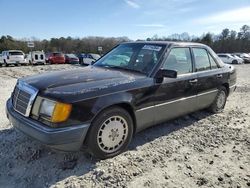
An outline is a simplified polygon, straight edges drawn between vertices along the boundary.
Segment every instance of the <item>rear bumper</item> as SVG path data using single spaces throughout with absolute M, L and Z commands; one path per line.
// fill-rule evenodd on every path
M 15 61 L 10 60 L 6 61 L 6 64 L 18 64 L 18 61 Z M 20 63 L 20 62 L 19 61 L 19 63 Z
M 56 149 L 66 151 L 79 151 L 82 147 L 82 145 L 86 136 L 90 124 L 84 124 L 70 127 L 58 128 L 50 128 L 41 123 L 30 118 L 25 117 L 15 111 L 13 108 L 11 100 L 9 99 L 6 104 L 6 113 L 9 120 L 13 126 L 25 134 L 43 143 L 44 144 Z
M 33 61 L 32 64 L 45 64 L 47 62 L 43 61 Z
M 6 61 L 6 64 L 28 64 L 28 62 L 24 61 Z

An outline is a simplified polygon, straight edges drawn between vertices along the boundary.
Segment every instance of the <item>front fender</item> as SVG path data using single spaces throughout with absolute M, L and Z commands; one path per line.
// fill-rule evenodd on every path
M 109 95 L 99 97 L 95 102 L 93 106 L 91 112 L 96 115 L 94 115 L 93 119 L 103 110 L 111 106 L 121 104 L 128 104 L 129 106 L 133 108 L 132 102 L 133 104 L 133 98 L 131 93 L 127 92 L 122 92 L 124 93 L 117 93 Z

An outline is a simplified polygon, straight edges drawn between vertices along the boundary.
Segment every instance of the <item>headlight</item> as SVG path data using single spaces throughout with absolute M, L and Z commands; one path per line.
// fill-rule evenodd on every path
M 39 113 L 42 117 L 51 122 L 56 123 L 62 122 L 67 120 L 70 114 L 72 107 L 72 105 L 70 104 L 62 103 L 50 100 L 44 99 L 43 100 L 41 104 Z

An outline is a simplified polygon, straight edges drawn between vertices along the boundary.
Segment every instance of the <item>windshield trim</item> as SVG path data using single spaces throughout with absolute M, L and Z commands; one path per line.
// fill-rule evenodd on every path
M 141 74 L 142 74 L 148 77 L 151 77 L 153 72 L 154 72 L 155 68 L 158 67 L 159 64 L 162 59 L 163 56 L 166 51 L 168 45 L 164 44 L 160 44 L 154 43 L 156 44 L 149 44 L 151 45 L 158 46 L 162 48 L 159 50 L 160 55 L 155 64 L 152 68 L 152 69 L 147 72 L 143 72 L 139 70 L 135 69 L 130 69 L 125 67 L 119 66 L 111 66 L 113 65 L 102 66 L 101 64 L 97 64 L 113 52 L 113 50 L 114 50 L 120 46 L 133 45 L 137 45 L 141 46 L 140 50 L 137 52 L 136 50 L 134 53 L 131 57 L 130 61 L 135 61 L 136 59 L 136 54 L 137 56 L 145 45 L 150 45 L 146 43 L 138 43 L 134 42 L 136 43 L 123 43 L 119 45 L 116 46 L 103 56 L 94 63 L 93 66 L 104 68 L 118 69 L 131 72 L 135 72 Z

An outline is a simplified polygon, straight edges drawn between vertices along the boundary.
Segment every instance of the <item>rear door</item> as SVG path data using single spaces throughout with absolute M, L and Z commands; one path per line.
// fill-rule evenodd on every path
M 198 78 L 197 87 L 197 105 L 199 109 L 205 108 L 211 105 L 217 95 L 218 89 L 222 84 L 225 77 L 226 76 L 216 62 L 215 58 L 211 55 L 207 49 L 200 47 L 194 47 L 192 48 L 193 58 L 195 62 L 195 70 L 197 74 L 197 80 Z
M 176 78 L 164 78 L 163 82 L 160 84 L 158 86 L 155 97 L 156 123 L 164 122 L 165 121 L 196 110 L 196 105 L 197 83 L 197 75 L 193 71 L 193 66 L 191 53 L 190 48 L 186 47 L 173 47 L 170 52 L 168 56 L 163 65 L 163 69 L 176 70 L 178 74 Z

